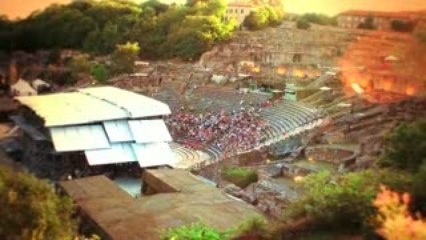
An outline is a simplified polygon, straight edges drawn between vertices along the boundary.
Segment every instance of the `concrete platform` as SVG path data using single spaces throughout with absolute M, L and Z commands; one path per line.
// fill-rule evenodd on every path
M 157 192 L 156 194 L 135 199 L 121 189 L 113 182 L 104 176 L 97 176 L 60 182 L 59 186 L 69 195 L 82 210 L 83 216 L 87 216 L 103 239 L 126 240 L 137 240 L 144 239 L 155 240 L 160 239 L 161 230 L 200 221 L 219 230 L 226 230 L 237 227 L 248 219 L 263 216 L 256 208 L 242 201 L 229 196 L 220 190 L 202 181 L 190 173 L 182 170 L 163 169 L 161 170 L 147 170 L 144 179 L 145 183 L 150 184 Z M 164 191 L 169 193 L 160 193 Z

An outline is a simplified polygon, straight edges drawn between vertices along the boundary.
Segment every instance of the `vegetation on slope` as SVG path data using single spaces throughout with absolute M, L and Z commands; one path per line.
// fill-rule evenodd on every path
M 426 163 L 426 121 L 417 121 L 419 122 L 403 123 L 386 136 L 387 146 L 385 153 L 381 161 L 382 166 L 388 166 L 409 171 L 415 173 L 423 163 Z
M 175 228 L 165 230 L 162 234 L 161 239 L 164 240 L 226 240 L 230 239 L 229 233 L 222 233 L 213 228 L 210 227 L 202 223 L 198 222 L 193 224 L 185 225 Z
M 250 184 L 257 181 L 258 178 L 255 170 L 248 168 L 238 167 L 235 167 L 231 168 L 227 168 L 223 170 L 222 176 L 225 180 L 230 182 L 242 188 L 246 187 Z
M 71 217 L 73 210 L 73 204 L 69 198 L 57 196 L 49 185 L 45 182 L 39 180 L 33 176 L 25 173 L 18 173 L 4 167 L 0 167 L 0 230 L 0 239 L 32 239 L 39 240 L 74 239 L 76 228 L 76 224 Z
M 272 27 L 277 26 L 282 22 L 284 15 L 283 9 L 279 7 L 278 7 L 264 6 L 266 7 L 262 7 L 250 12 L 250 13 L 245 19 L 243 24 L 247 29 L 252 30 L 259 30 L 263 29 L 267 27 Z
M 109 54 L 115 49 L 116 45 L 128 42 L 137 42 L 141 48 L 141 54 L 146 57 L 155 58 L 181 57 L 185 59 L 191 59 L 197 57 L 216 43 L 229 38 L 235 26 L 235 22 L 223 20 L 226 6 L 223 0 L 198 1 L 192 4 L 182 5 L 164 5 L 155 0 L 149 1 L 139 5 L 129 1 L 117 0 L 105 0 L 101 1 L 83 0 L 64 5 L 53 5 L 41 12 L 35 12 L 27 18 L 16 22 L 0 18 L 0 49 L 11 50 L 21 49 L 26 50 L 49 49 L 83 49 L 94 54 Z

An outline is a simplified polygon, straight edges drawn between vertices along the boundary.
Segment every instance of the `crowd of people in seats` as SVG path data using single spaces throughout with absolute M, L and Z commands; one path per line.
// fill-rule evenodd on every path
M 174 114 L 167 121 L 170 130 L 175 139 L 189 147 L 196 148 L 211 144 L 214 144 L 224 152 L 239 152 L 251 149 L 259 145 L 261 140 L 261 131 L 268 125 L 265 121 L 261 119 L 259 114 L 261 110 L 253 107 L 247 110 L 243 108 L 241 110 L 229 112 L 222 111 L 215 113 L 194 114 L 192 113 L 181 111 Z

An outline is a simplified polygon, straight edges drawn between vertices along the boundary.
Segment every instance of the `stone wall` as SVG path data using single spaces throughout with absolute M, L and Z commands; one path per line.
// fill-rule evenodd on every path
M 346 159 L 352 156 L 355 152 L 347 150 L 323 146 L 325 147 L 310 147 L 305 150 L 305 154 L 308 159 L 312 159 L 314 161 L 322 161 L 329 162 L 337 164 L 342 163 L 342 160 Z

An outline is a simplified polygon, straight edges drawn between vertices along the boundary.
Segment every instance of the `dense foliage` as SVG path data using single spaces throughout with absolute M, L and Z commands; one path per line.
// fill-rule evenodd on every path
M 415 173 L 423 163 L 426 163 L 426 120 L 408 123 L 403 123 L 392 131 L 389 135 L 386 136 L 386 146 L 385 153 L 381 161 L 382 166 L 389 166 L 409 171 Z
M 336 17 L 331 17 L 327 15 L 323 14 L 313 13 L 307 13 L 296 17 L 295 21 L 296 20 L 298 22 L 302 22 L 321 25 L 326 25 L 335 26 L 337 25 L 337 21 Z
M 296 26 L 299 29 L 306 30 L 310 28 L 311 26 L 311 24 L 307 21 L 303 19 L 299 19 L 298 21 L 297 19 Z
M 71 218 L 73 207 L 71 200 L 67 198 L 57 196 L 51 187 L 45 182 L 37 179 L 31 175 L 24 173 L 18 173 L 2 167 L 0 167 L 0 239 L 27 239 L 42 240 L 71 239 L 75 232 L 76 227 L 75 223 Z
M 138 43 L 132 43 L 128 42 L 125 44 L 117 44 L 116 49 L 112 55 L 112 59 L 111 57 L 112 63 L 112 70 L 114 74 L 126 73 L 130 73 L 133 72 L 134 63 L 137 59 L 139 54 L 140 48 Z
M 227 168 L 223 170 L 222 176 L 225 180 L 230 182 L 242 188 L 246 187 L 250 184 L 257 181 L 258 177 L 256 171 L 252 169 L 248 168 L 240 167 L 233 167 L 231 168 Z
M 228 233 L 222 233 L 213 228 L 210 227 L 202 223 L 193 223 L 195 224 L 185 225 L 175 228 L 166 230 L 161 237 L 162 240 L 225 240 L 230 239 Z
M 385 152 L 379 163 L 382 166 L 409 171 L 414 176 L 413 185 L 411 190 L 412 200 L 412 207 L 414 211 L 419 211 L 424 215 L 426 215 L 426 193 L 425 189 L 426 183 L 426 121 L 422 120 L 413 122 L 403 123 L 386 136 L 386 147 Z
M 410 240 L 419 240 L 426 239 L 426 222 L 424 219 L 417 217 L 413 217 L 409 210 L 410 200 L 411 202 L 410 195 L 407 193 L 401 194 L 391 191 L 384 186 L 381 191 L 374 200 L 374 206 L 378 209 L 378 213 L 375 217 L 380 226 L 377 232 L 386 239 L 391 240 L 409 239 Z
M 279 25 L 282 22 L 284 15 L 282 8 L 278 7 L 264 6 L 266 7 L 262 7 L 250 12 L 250 13 L 245 19 L 243 25 L 248 28 L 246 29 L 253 30 L 258 30 L 263 29 L 267 27 L 271 27 Z
M 247 220 L 240 225 L 233 234 L 235 240 L 239 240 L 252 239 L 261 240 L 274 239 L 278 239 L 281 232 L 280 226 L 275 224 L 275 226 L 273 222 L 268 222 L 265 218 L 261 217 L 256 217 Z
M 107 54 L 112 52 L 118 44 L 122 44 L 128 41 L 139 43 L 142 55 L 153 58 L 178 57 L 189 59 L 197 57 L 217 42 L 229 38 L 235 26 L 232 22 L 225 21 L 223 17 L 226 6 L 223 0 L 198 1 L 192 5 L 164 5 L 155 0 L 151 0 L 140 5 L 124 0 L 105 0 L 101 1 L 88 0 L 74 1 L 67 5 L 53 5 L 41 12 L 36 12 L 24 20 L 12 22 L 0 17 L 0 48 L 8 50 L 22 49 L 27 50 L 64 48 L 83 49 L 89 52 L 99 54 Z
M 385 170 L 369 170 L 360 172 L 334 176 L 329 172 L 322 172 L 317 174 L 309 175 L 303 183 L 305 193 L 301 200 L 294 202 L 288 209 L 287 219 L 291 220 L 305 217 L 315 219 L 319 226 L 326 227 L 335 227 L 341 229 L 345 228 L 353 230 L 360 230 L 368 225 L 369 219 L 375 213 L 375 209 L 371 202 L 379 191 L 380 184 L 384 184 L 400 191 L 406 191 L 410 188 L 412 181 L 411 177 L 407 174 Z
M 90 74 L 100 83 L 105 83 L 109 77 L 110 75 L 110 74 L 107 68 L 104 64 L 100 63 L 99 63 L 91 65 Z

